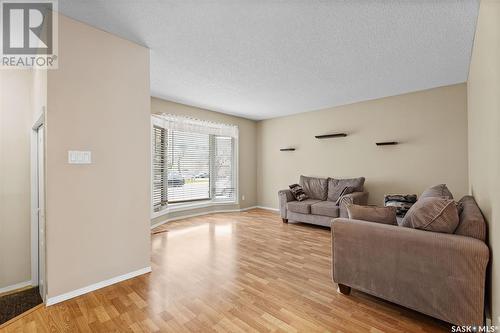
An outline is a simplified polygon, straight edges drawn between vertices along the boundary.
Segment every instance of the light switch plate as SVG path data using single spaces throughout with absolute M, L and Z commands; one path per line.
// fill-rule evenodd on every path
M 92 163 L 91 152 L 92 151 L 68 151 L 68 163 L 71 164 L 90 164 Z

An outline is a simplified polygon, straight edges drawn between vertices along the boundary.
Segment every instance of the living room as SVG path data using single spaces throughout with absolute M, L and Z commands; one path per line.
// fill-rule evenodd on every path
M 1 74 L 1 128 L 0 315 L 0 329 L 7 332 L 23 330 L 70 332 L 78 331 L 330 331 L 417 332 L 495 330 L 500 323 L 500 300 L 497 257 L 498 248 L 499 174 L 500 2 L 491 0 L 409 2 L 253 2 L 166 3 L 68 0 L 51 3 L 54 65 L 24 68 L 3 64 Z M 25 296 L 34 289 L 36 300 Z

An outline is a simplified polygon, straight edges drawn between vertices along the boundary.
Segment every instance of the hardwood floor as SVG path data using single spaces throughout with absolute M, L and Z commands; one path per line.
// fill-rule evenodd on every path
M 246 212 L 209 215 L 173 222 L 155 229 L 152 238 L 152 273 L 122 282 L 50 307 L 39 309 L 6 327 L 5 332 L 159 332 L 246 332 L 250 331 L 271 332 L 449 332 L 448 325 L 420 314 L 353 290 L 350 296 L 339 295 L 331 279 L 330 266 L 330 229 L 300 224 L 284 224 L 276 213 L 257 209 Z

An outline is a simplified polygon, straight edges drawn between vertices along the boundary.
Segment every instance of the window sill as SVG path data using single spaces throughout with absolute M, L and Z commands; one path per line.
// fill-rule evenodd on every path
M 240 203 L 236 201 L 221 201 L 207 200 L 205 201 L 194 202 L 182 203 L 177 203 L 168 205 L 168 207 L 160 211 L 151 213 L 151 219 L 165 215 L 169 213 L 184 211 L 201 208 L 211 207 L 213 206 L 236 205 Z

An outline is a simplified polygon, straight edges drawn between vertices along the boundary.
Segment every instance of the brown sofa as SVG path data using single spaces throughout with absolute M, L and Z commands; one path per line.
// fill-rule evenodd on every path
M 333 281 L 338 284 L 340 293 L 349 294 L 351 287 L 456 325 L 482 325 L 484 320 L 484 297 L 486 269 L 489 259 L 489 249 L 485 243 L 486 233 L 486 224 L 480 210 L 472 196 L 466 196 L 459 201 L 463 209 L 459 217 L 459 224 L 454 234 L 440 233 L 365 221 L 339 218 L 332 221 L 332 259 Z
M 368 193 L 363 190 L 365 179 L 364 177 L 348 179 L 324 178 L 300 176 L 300 183 L 309 199 L 302 201 L 296 201 L 292 193 L 289 189 L 285 190 L 280 190 L 278 193 L 279 198 L 280 214 L 286 224 L 288 220 L 326 226 L 330 227 L 332 218 L 343 217 L 347 217 L 346 204 L 358 204 L 363 205 L 367 203 L 368 197 Z M 341 195 L 346 186 L 355 191 L 352 193 Z

